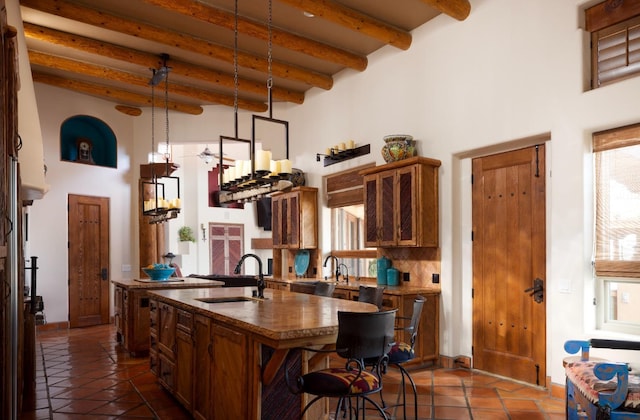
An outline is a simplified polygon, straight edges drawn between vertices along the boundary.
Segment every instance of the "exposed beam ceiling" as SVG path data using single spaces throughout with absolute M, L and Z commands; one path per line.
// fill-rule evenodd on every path
M 21 0 L 21 7 L 34 80 L 108 99 L 117 104 L 119 110 L 129 115 L 139 115 L 137 108 L 151 105 L 150 71 L 163 65 L 162 54 L 168 54 L 170 109 L 199 115 L 204 105 L 216 104 L 234 107 L 237 80 L 238 108 L 256 112 L 267 111 L 268 39 L 271 32 L 272 100 L 302 105 L 306 91 L 312 88 L 332 89 L 334 75 L 343 70 L 366 71 L 368 54 L 387 44 L 405 51 L 411 46 L 411 31 L 442 13 L 455 20 L 464 20 L 470 13 L 469 0 L 406 0 L 382 1 L 360 0 L 273 0 L 269 25 L 268 0 L 238 0 L 237 35 L 235 29 L 234 0 Z M 234 72 L 234 46 L 237 41 L 238 73 Z

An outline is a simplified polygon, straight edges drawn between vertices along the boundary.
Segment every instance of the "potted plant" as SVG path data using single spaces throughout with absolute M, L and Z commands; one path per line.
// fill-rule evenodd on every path
M 193 231 L 189 226 L 184 226 L 178 229 L 178 239 L 179 241 L 178 246 L 178 250 L 181 255 L 186 255 L 190 254 L 191 248 L 191 243 L 195 243 L 196 241 Z
M 179 240 L 181 242 L 196 242 L 196 239 L 191 228 L 187 226 L 183 226 L 178 230 Z

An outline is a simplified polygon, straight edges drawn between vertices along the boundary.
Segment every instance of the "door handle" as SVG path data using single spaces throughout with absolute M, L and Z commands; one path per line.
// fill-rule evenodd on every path
M 544 291 L 543 280 L 539 278 L 534 279 L 534 283 L 533 287 L 528 288 L 523 291 L 526 293 L 530 293 L 530 296 L 534 296 L 533 297 L 536 303 L 542 303 L 543 301 L 544 295 Z
M 108 269 L 106 268 L 102 268 L 101 271 L 101 279 L 103 280 L 107 280 L 108 278 Z

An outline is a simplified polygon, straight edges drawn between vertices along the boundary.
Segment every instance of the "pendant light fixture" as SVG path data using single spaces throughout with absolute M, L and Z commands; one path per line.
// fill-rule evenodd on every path
M 151 86 L 151 145 L 150 164 L 141 166 L 141 177 L 151 180 L 141 182 L 142 208 L 143 215 L 148 217 L 149 223 L 161 223 L 173 218 L 176 218 L 181 209 L 180 188 L 179 178 L 171 175 L 178 166 L 170 162 L 168 91 L 168 77 L 170 69 L 167 65 L 168 55 L 162 54 L 163 64 L 159 69 L 151 69 L 152 76 L 149 82 Z M 159 84 L 164 80 L 165 139 L 164 153 L 161 157 L 165 162 L 156 162 L 155 131 L 155 87 Z M 171 198 L 167 198 L 165 185 L 175 184 Z M 144 175 L 142 172 L 143 166 L 145 166 Z
M 218 200 L 222 203 L 233 201 L 243 202 L 255 200 L 269 193 L 286 189 L 293 185 L 288 179 L 292 171 L 291 162 L 289 158 L 289 130 L 287 121 L 274 119 L 272 113 L 272 89 L 273 85 L 272 68 L 272 1 L 268 0 L 268 75 L 267 79 L 268 117 L 252 115 L 252 136 L 251 140 L 238 139 L 238 65 L 237 61 L 238 47 L 238 0 L 235 0 L 234 50 L 234 80 L 235 84 L 234 97 L 234 123 L 235 135 L 233 139 L 237 141 L 250 143 L 250 157 L 248 161 L 237 160 L 234 167 L 224 168 L 222 160 L 222 150 L 223 140 L 230 137 L 220 136 L 220 179 L 221 193 Z M 285 159 L 272 161 L 271 151 L 261 150 L 256 150 L 256 124 L 258 120 L 284 125 L 285 135 Z

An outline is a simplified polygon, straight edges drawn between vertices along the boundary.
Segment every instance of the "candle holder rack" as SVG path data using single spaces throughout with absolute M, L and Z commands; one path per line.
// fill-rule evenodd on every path
M 330 155 L 318 153 L 316 155 L 316 159 L 319 163 L 321 161 L 321 157 L 324 157 L 323 162 L 324 167 L 332 165 L 340 162 L 358 157 L 363 156 L 370 153 L 370 144 L 365 145 L 361 146 L 350 149 L 341 150 L 334 148 L 330 148 Z

